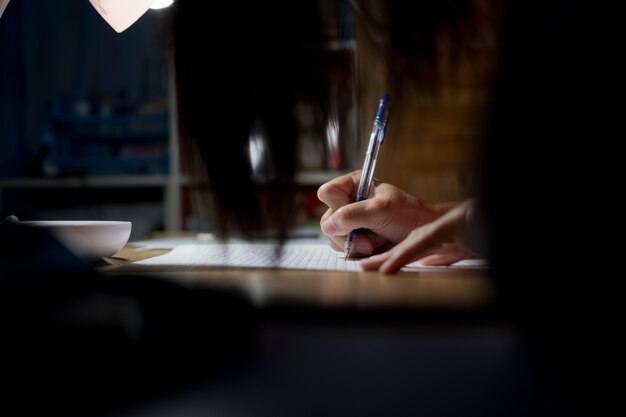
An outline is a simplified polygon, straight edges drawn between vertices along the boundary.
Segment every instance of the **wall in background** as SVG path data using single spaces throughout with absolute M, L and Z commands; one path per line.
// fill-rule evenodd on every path
M 9 3 L 0 23 L 0 162 L 0 176 L 21 176 L 38 175 L 39 154 L 50 106 L 53 101 L 69 111 L 94 114 L 104 111 L 128 111 L 151 106 L 165 108 L 167 77 L 163 51 L 164 43 L 161 27 L 165 24 L 163 11 L 149 11 L 125 32 L 118 34 L 101 18 L 88 1 L 49 0 L 44 2 L 33 0 L 21 0 Z
M 67 176 L 114 174 L 166 174 L 168 145 L 166 39 L 164 39 L 167 10 L 149 11 L 127 30 L 118 34 L 101 17 L 88 1 L 46 0 L 19 0 L 10 2 L 0 21 L 0 215 L 16 214 L 22 219 L 128 220 L 133 222 L 133 237 L 142 237 L 164 228 L 164 179 L 119 179 L 93 187 L 88 184 L 65 186 L 72 181 Z M 157 168 L 135 169 L 136 162 L 159 151 Z M 61 156 L 51 168 L 51 149 L 55 149 Z M 124 155 L 125 164 L 118 164 L 117 155 Z M 156 138 L 160 143 L 147 142 Z
M 434 68 L 436 81 L 425 90 L 419 90 L 401 80 L 411 78 L 412 74 L 392 74 L 385 50 L 387 39 L 376 32 L 376 27 L 357 12 L 356 38 L 358 55 L 357 66 L 359 97 L 359 137 L 363 155 L 371 129 L 380 96 L 387 91 L 391 96 L 391 111 L 385 144 L 381 149 L 376 169 L 376 177 L 382 181 L 394 184 L 428 201 L 452 201 L 464 198 L 473 192 L 473 171 L 478 163 L 484 135 L 484 119 L 490 106 L 498 54 L 496 32 L 500 23 L 498 9 L 491 1 L 477 1 L 471 18 L 474 29 L 463 32 L 461 53 L 457 60 L 447 60 L 447 33 L 442 33 L 434 40 L 437 60 L 423 64 Z M 406 10 L 419 9 L 423 3 L 407 3 Z M 415 13 L 411 19 L 419 17 Z

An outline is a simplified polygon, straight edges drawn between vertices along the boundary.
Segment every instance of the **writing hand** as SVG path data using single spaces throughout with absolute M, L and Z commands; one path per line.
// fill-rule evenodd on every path
M 367 256 L 384 251 L 404 240 L 411 231 L 438 218 L 452 208 L 453 204 L 429 204 L 411 195 L 392 185 L 375 181 L 373 194 L 366 200 L 354 202 L 355 195 L 360 179 L 361 171 L 355 171 L 349 174 L 336 178 L 322 185 L 318 191 L 318 198 L 329 207 L 320 220 L 321 231 L 330 239 L 331 246 L 334 250 L 342 251 L 346 237 L 353 229 L 366 228 L 371 232 L 361 233 L 354 242 L 354 252 L 363 256 Z
M 419 260 L 424 265 L 447 265 L 468 257 L 472 253 L 462 245 L 466 238 L 468 214 L 473 202 L 469 200 L 457 206 L 435 220 L 412 230 L 405 239 L 386 252 L 361 260 L 359 265 L 366 270 L 378 270 L 384 273 L 394 273 L 407 264 Z

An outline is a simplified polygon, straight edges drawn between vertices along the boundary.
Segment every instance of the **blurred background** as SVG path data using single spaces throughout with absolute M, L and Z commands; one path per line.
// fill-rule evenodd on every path
M 169 9 L 150 10 L 128 29 L 118 34 L 106 23 L 88 1 L 48 1 L 23 0 L 10 2 L 0 22 L 0 216 L 13 214 L 24 220 L 124 220 L 133 222 L 133 238 L 143 238 L 159 231 L 211 231 L 215 225 L 210 213 L 201 215 L 196 207 L 211 199 L 210 187 L 186 178 L 186 161 L 180 160 L 176 132 L 173 126 L 173 86 L 166 32 Z M 301 124 L 298 183 L 300 192 L 297 209 L 299 225 L 315 228 L 324 209 L 315 197 L 318 186 L 337 175 L 360 168 L 381 93 L 391 92 L 393 107 L 387 139 L 377 166 L 377 177 L 431 201 L 459 200 L 471 192 L 470 172 L 476 159 L 473 150 L 481 134 L 483 114 L 490 98 L 489 82 L 497 47 L 496 28 L 497 16 L 489 2 L 478 2 L 471 20 L 479 29 L 463 39 L 466 53 L 453 62 L 445 62 L 447 33 L 440 34 L 436 44 L 441 55 L 437 86 L 430 91 L 400 92 L 389 80 L 388 66 L 371 19 L 358 13 L 348 0 L 320 1 L 325 42 L 319 57 L 327 62 L 333 82 L 325 138 L 313 137 L 315 118 L 306 102 L 296 110 Z M 263 139 L 250 137 L 250 157 L 254 173 L 263 175 Z
M 49 1 L 21 0 L 9 3 L 0 23 L 0 212 L 2 218 L 14 213 L 22 220 L 124 220 L 133 222 L 133 238 L 146 237 L 158 231 L 209 230 L 213 228 L 213 219 L 198 215 L 194 207 L 211 198 L 206 184 L 193 183 L 185 177 L 186 162 L 179 160 L 178 142 L 173 124 L 173 77 L 166 33 L 170 8 L 150 10 L 127 30 L 118 34 L 107 24 L 88 1 Z M 317 224 L 322 209 L 315 195 L 318 185 L 352 168 L 351 149 L 355 147 L 356 95 L 354 72 L 354 13 L 346 1 L 321 2 L 326 43 L 319 57 L 334 66 L 333 79 L 336 83 L 327 138 L 313 138 L 309 132 L 314 118 L 305 102 L 297 111 L 302 125 L 299 183 L 301 190 L 298 220 L 303 226 Z M 250 155 L 254 172 L 263 175 L 263 142 L 251 136 Z
M 119 35 L 104 21 L 88 1 L 71 2 L 59 0 L 46 2 L 22 0 L 9 3 L 0 23 L 0 146 L 0 211 L 3 216 L 15 214 L 22 220 L 54 219 L 65 220 L 132 220 L 137 235 L 165 228 L 165 206 L 166 186 L 169 173 L 168 82 L 163 25 L 163 14 L 156 10 L 146 13 L 141 20 Z
M 560 215 L 560 202 L 568 209 L 584 184 L 605 184 L 606 177 L 595 181 L 583 162 L 604 156 L 605 146 L 588 147 L 588 137 L 611 139 L 616 135 L 599 135 L 595 129 L 606 121 L 586 114 L 605 110 L 592 92 L 603 90 L 580 80 L 599 82 L 610 77 L 589 77 L 587 71 L 614 67 L 600 59 L 598 45 L 614 38 L 587 37 L 578 18 L 586 17 L 589 4 L 570 9 L 568 2 L 553 4 L 545 10 L 518 3 L 512 71 L 498 134 L 493 180 L 504 184 L 496 198 L 512 215 L 497 218 L 500 268 L 495 281 L 507 296 L 500 305 L 513 319 L 499 311 L 423 311 L 398 308 L 387 313 L 371 309 L 358 298 L 356 310 L 336 311 L 289 305 L 257 310 L 237 295 L 195 290 L 154 280 L 81 280 L 58 283 L 52 280 L 8 282 L 11 291 L 0 291 L 2 314 L 9 326 L 9 354 L 2 355 L 11 365 L 8 382 L 26 393 L 47 393 L 46 401 L 64 401 L 68 394 L 97 410 L 92 398 L 108 403 L 111 393 L 136 400 L 137 391 L 172 408 L 171 415 L 188 415 L 204 406 L 229 415 L 346 415 L 384 415 L 394 403 L 396 415 L 538 415 L 573 415 L 551 411 L 556 397 L 594 402 L 587 389 L 601 379 L 591 377 L 597 358 L 612 358 L 588 331 L 600 332 L 597 317 L 590 316 L 604 299 L 590 292 L 595 274 L 574 280 L 584 268 L 596 268 L 596 262 L 553 263 L 536 273 L 534 263 L 519 260 L 531 247 L 534 260 L 557 259 L 552 249 L 560 246 L 566 260 L 589 246 L 572 248 L 570 218 Z M 12 214 L 23 220 L 132 220 L 132 241 L 162 232 L 213 231 L 215 220 L 196 209 L 212 197 L 210 184 L 189 180 L 174 126 L 173 77 L 166 33 L 169 9 L 150 10 L 122 34 L 114 31 L 87 0 L 12 0 L 0 20 L 0 220 Z M 380 16 L 366 15 L 352 6 L 360 1 L 320 0 L 325 38 L 319 57 L 327 62 L 333 82 L 324 137 L 314 137 L 316 116 L 306 102 L 294 109 L 300 122 L 298 166 L 298 225 L 317 230 L 323 208 L 315 196 L 319 185 L 343 173 L 360 168 L 380 95 L 389 91 L 393 101 L 388 131 L 375 176 L 430 201 L 460 200 L 473 192 L 473 176 L 484 132 L 501 40 L 502 1 L 472 0 L 470 10 L 461 11 L 464 24 L 456 33 L 435 30 L 433 84 L 423 89 L 403 88 L 402 68 L 390 66 Z M 266 175 L 264 137 L 250 136 L 250 161 L 255 175 Z M 210 376 L 197 384 L 221 390 L 211 399 L 202 388 L 177 397 L 176 384 L 185 381 L 193 386 L 204 371 Z M 519 195 L 542 195 L 552 195 L 546 213 L 517 203 Z M 417 10 L 449 2 L 402 2 L 392 3 L 416 8 L 406 18 L 421 17 Z M 223 380 L 219 372 L 233 362 L 243 365 Z M 565 33 L 576 34 L 570 42 L 559 32 L 556 17 L 564 17 Z M 73 366 L 69 385 L 58 384 L 57 375 L 68 375 L 67 361 Z M 544 378 L 544 365 L 555 369 L 555 383 Z M 542 351 L 544 363 L 528 355 L 528 347 Z M 544 38 L 566 45 L 558 55 Z M 336 280 L 334 285 L 358 288 L 358 282 Z M 599 217 L 585 205 L 582 213 L 595 222 Z M 170 397 L 164 396 L 161 385 L 175 384 Z M 551 389 L 571 375 L 560 394 Z M 254 277 L 250 287 L 258 296 L 260 280 Z M 39 349 L 51 340 L 58 341 L 50 351 Z M 44 322 L 33 328 L 31 312 Z M 543 230 L 556 243 L 544 245 Z M 91 357 L 84 363 L 76 359 L 86 352 Z M 192 410 L 185 414 L 175 407 L 182 404 Z M 66 334 L 49 324 L 58 320 Z M 600 242 L 599 236 L 575 241 Z M 152 407 L 140 415 L 158 415 Z M 63 313 L 49 320 L 49 310 Z M 378 0 L 362 0 L 374 7 Z M 113 313 L 100 323 L 102 313 Z

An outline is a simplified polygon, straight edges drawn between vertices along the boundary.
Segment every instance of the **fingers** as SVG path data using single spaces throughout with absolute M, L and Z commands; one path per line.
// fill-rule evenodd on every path
M 428 250 L 438 247 L 444 243 L 451 241 L 453 237 L 448 228 L 439 227 L 433 222 L 423 227 L 416 229 L 410 233 L 408 237 L 394 248 L 393 248 L 389 257 L 380 267 L 379 270 L 384 273 L 394 273 L 406 264 L 418 259 L 424 255 Z
M 345 239 L 342 240 L 337 238 L 329 238 L 329 242 L 332 249 L 339 252 L 343 252 L 344 251 L 344 247 Z
M 343 246 L 346 239 L 346 235 L 337 235 L 331 234 L 324 232 L 324 228 L 323 225 L 326 221 L 334 212 L 333 208 L 329 208 L 322 216 L 320 220 L 320 228 L 326 235 L 329 239 L 330 244 L 331 248 L 337 251 L 343 251 Z
M 424 266 L 445 266 L 453 264 L 468 257 L 469 253 L 455 245 L 450 245 L 441 249 L 441 251 L 437 253 L 430 255 L 424 257 L 419 260 L 420 264 Z
M 320 220 L 320 226 L 323 233 L 332 238 L 336 236 L 345 237 L 351 230 L 363 228 L 368 229 L 382 236 L 385 242 L 398 243 L 406 237 L 410 230 L 443 214 L 437 211 L 427 204 L 392 185 L 383 183 L 377 184 L 370 198 L 359 202 L 353 202 L 354 194 L 357 187 L 361 172 L 357 171 L 350 174 L 339 177 L 325 184 L 318 189 L 318 196 L 329 208 Z M 375 243 L 375 248 L 380 245 Z
M 354 258 L 359 258 L 368 257 L 376 253 L 388 250 L 393 246 L 389 241 L 389 240 L 369 230 L 360 230 L 359 235 L 353 240 L 353 249 L 351 255 Z
M 346 235 L 352 230 L 362 228 L 379 231 L 382 224 L 390 219 L 390 215 L 383 206 L 388 203 L 386 200 L 369 199 L 347 205 L 339 208 L 331 213 L 327 213 L 322 217 L 320 225 L 322 232 L 329 236 Z
M 364 270 L 379 270 L 380 266 L 388 260 L 391 253 L 391 249 L 389 251 L 362 259 L 359 263 L 360 268 Z
M 403 266 L 418 259 L 435 245 L 437 236 L 430 233 L 425 233 L 424 227 L 413 230 L 406 239 L 390 250 L 380 255 L 363 260 L 360 264 L 363 269 L 367 270 L 378 269 L 381 273 L 390 274 L 397 272 Z
M 413 230 L 406 238 L 393 248 L 385 253 L 362 260 L 360 263 L 361 268 L 367 270 L 373 270 L 378 269 L 381 273 L 391 274 L 397 272 L 402 266 L 419 259 L 430 252 L 434 248 L 438 248 L 445 243 L 453 241 L 457 223 L 458 220 L 456 216 L 447 214 L 428 224 Z
M 320 219 L 320 225 L 325 222 L 327 218 L 331 216 L 334 212 L 334 210 L 330 208 L 328 209 L 327 209 L 325 213 L 324 213 Z
M 345 223 L 345 208 L 342 207 L 333 212 L 329 214 L 328 212 L 333 209 L 329 209 L 322 218 L 320 222 L 320 226 L 323 233 L 330 237 L 339 236 L 346 236 L 355 227 Z
M 370 232 L 363 232 L 353 239 L 352 245 L 351 258 L 360 258 L 372 255 L 376 250 L 377 244 L 373 241 L 378 237 Z M 331 248 L 337 251 L 343 252 L 346 239 L 346 236 L 337 236 L 333 237 L 329 237 L 329 241 Z
M 318 199 L 328 206 L 331 209 L 335 210 L 354 201 L 354 199 L 360 178 L 361 171 L 354 171 L 354 172 L 338 177 L 320 186 L 317 193 Z
M 340 235 L 330 234 L 324 231 L 324 224 L 327 220 L 334 212 L 333 208 L 329 208 L 322 216 L 320 220 L 320 227 L 323 233 L 328 237 L 331 248 L 337 251 L 343 251 L 343 246 L 347 235 Z M 327 228 L 328 231 L 328 225 Z
M 330 241 L 331 248 L 337 251 L 343 251 L 346 237 L 350 231 L 338 232 L 336 226 L 333 221 L 328 221 L 338 209 L 352 202 L 352 197 L 357 189 L 360 176 L 360 171 L 356 171 L 352 173 L 338 177 L 322 185 L 318 190 L 318 199 L 324 203 L 329 207 L 320 220 L 320 227 L 323 233 L 327 235 Z

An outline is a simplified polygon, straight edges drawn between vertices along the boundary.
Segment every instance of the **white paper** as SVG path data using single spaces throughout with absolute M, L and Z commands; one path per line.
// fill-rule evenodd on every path
M 209 267 L 266 268 L 341 271 L 360 271 L 358 260 L 345 259 L 343 254 L 330 248 L 328 244 L 304 244 L 286 243 L 279 252 L 276 244 L 266 243 L 227 243 L 225 244 L 193 244 L 177 246 L 167 254 L 135 262 L 132 265 L 160 266 L 166 269 L 171 269 L 202 266 Z M 456 263 L 452 267 L 484 267 L 485 263 L 481 260 L 466 260 Z M 417 261 L 404 267 L 405 270 L 441 269 L 450 267 L 422 267 Z
M 174 236 L 133 241 L 129 242 L 128 246 L 146 250 L 155 249 L 173 249 L 179 246 L 185 245 L 221 244 L 225 242 L 219 239 L 212 233 L 204 233 L 200 232 L 193 235 L 187 236 Z M 309 226 L 299 226 L 289 230 L 287 242 L 295 244 L 315 244 L 328 245 L 328 240 L 321 232 L 319 226 L 315 227 Z M 245 239 L 229 238 L 227 243 L 250 243 Z

